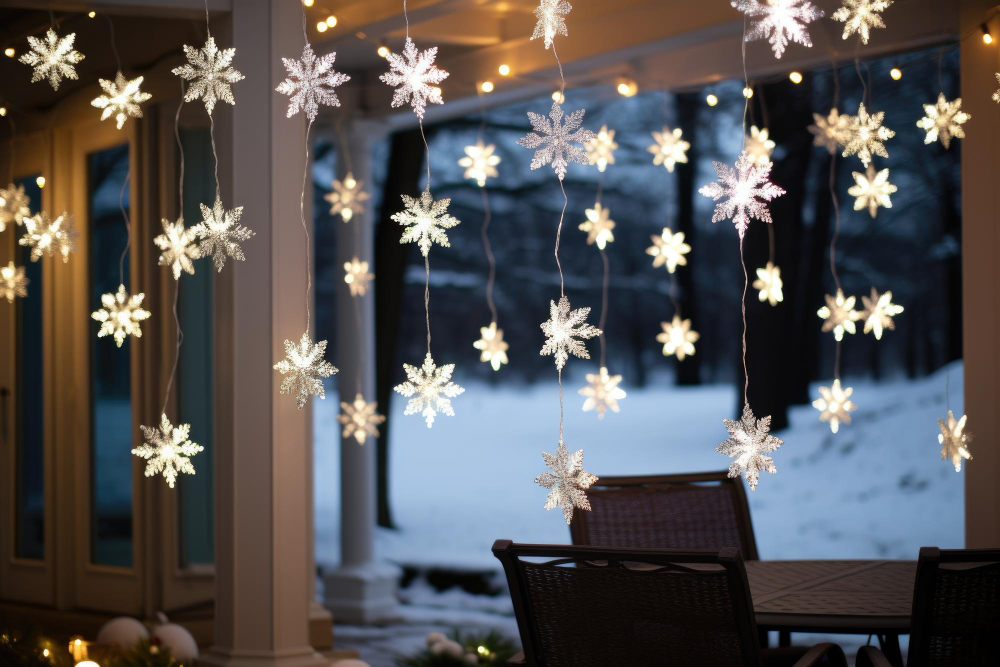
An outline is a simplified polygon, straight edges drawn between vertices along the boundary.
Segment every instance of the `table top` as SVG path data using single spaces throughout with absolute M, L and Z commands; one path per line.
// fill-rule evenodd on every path
M 887 634 L 906 634 L 909 630 L 916 566 L 916 561 L 809 560 L 805 561 L 745 561 L 757 623 L 761 629 L 852 634 L 882 633 Z

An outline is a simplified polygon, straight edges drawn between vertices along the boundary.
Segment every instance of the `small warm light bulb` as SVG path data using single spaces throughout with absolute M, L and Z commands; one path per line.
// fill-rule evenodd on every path
M 327 31 L 328 27 L 327 23 L 324 21 L 319 21 L 316 27 L 318 32 L 323 33 Z
M 637 84 L 633 81 L 621 81 L 617 87 L 617 92 L 623 96 L 630 97 L 637 93 Z
M 314 3 L 314 0 L 303 0 L 303 5 L 307 7 L 312 7 Z
M 743 90 L 743 96 L 748 99 L 753 97 L 753 89 L 749 87 L 745 87 Z
M 0 117 L 2 117 L 6 116 L 7 112 L 7 108 L 4 106 L 0 106 Z
M 98 663 L 88 660 L 76 663 L 76 667 L 100 667 Z
M 380 57 L 385 58 L 389 53 L 389 49 L 384 45 L 382 45 L 378 47 L 377 52 Z
M 49 657 L 50 653 L 49 649 L 48 648 L 44 648 L 46 649 L 43 649 L 43 657 Z
M 494 87 L 493 83 L 490 81 L 484 81 L 481 85 L 481 90 L 485 93 L 489 93 L 493 91 Z
M 498 69 L 499 73 L 503 76 L 508 76 L 510 73 L 510 67 L 506 64 L 501 64 Z
M 353 190 L 357 185 L 357 181 L 349 174 L 344 180 L 343 184 L 345 188 L 349 190 Z
M 719 100 L 717 96 L 713 94 L 709 94 L 706 98 L 706 102 L 709 106 L 713 107 L 717 105 Z
M 36 183 L 39 188 L 43 188 L 45 186 L 46 180 L 43 176 L 38 176 L 36 179 Z
M 331 15 L 327 17 L 326 21 L 325 21 L 328 27 L 332 28 L 336 26 L 337 24 L 337 18 L 333 15 Z
M 7 47 L 4 52 L 7 57 L 13 58 L 15 55 L 15 49 L 12 47 Z
M 993 38 L 984 22 L 981 27 L 983 34 L 982 39 L 984 43 L 988 45 L 993 43 Z
M 804 78 L 801 73 L 797 71 L 792 71 L 789 75 L 789 79 L 795 84 L 800 84 Z
M 562 92 L 557 90 L 557 91 L 553 92 L 552 97 L 551 95 L 552 100 L 560 104 L 565 103 L 565 97 Z
M 434 86 L 430 88 L 432 91 L 437 97 L 441 97 L 442 93 L 442 89 L 438 86 Z
M 892 79 L 897 81 L 901 79 L 902 75 L 901 70 L 897 67 L 893 67 L 890 71 L 890 75 Z
M 91 11 L 88 13 L 88 17 L 90 18 L 94 18 L 96 17 L 96 13 L 95 11 Z

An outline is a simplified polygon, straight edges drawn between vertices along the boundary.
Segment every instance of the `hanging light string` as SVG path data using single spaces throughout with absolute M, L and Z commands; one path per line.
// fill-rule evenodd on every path
M 210 139 L 214 163 L 214 175 L 216 187 L 216 200 L 221 200 L 221 189 L 219 177 L 219 161 L 214 131 L 214 115 L 209 112 L 210 128 Z M 205 0 L 206 32 L 206 41 L 211 38 L 208 0 Z
M 610 271 L 609 261 L 605 248 L 599 248 L 600 255 L 602 259 L 603 270 L 601 312 L 599 319 L 598 328 L 601 332 L 599 336 L 600 352 L 600 368 L 606 368 L 606 340 L 605 327 L 609 301 Z M 603 192 L 604 171 L 599 174 L 598 186 L 595 201 L 595 206 L 600 205 Z
M 176 280 L 172 308 L 175 324 L 175 353 L 172 368 L 167 382 L 161 414 L 165 414 L 171 390 L 176 374 L 179 361 L 179 356 L 184 337 L 179 320 L 178 307 L 180 279 Z M 183 215 L 185 160 L 183 146 L 179 133 L 179 119 L 184 103 L 185 81 L 181 78 L 181 96 L 175 117 L 174 134 L 179 154 L 179 170 L 178 193 L 179 202 L 178 215 L 181 220 Z
M 120 211 L 124 220 L 127 234 L 126 244 L 121 255 L 119 264 L 120 272 L 120 277 L 119 284 L 124 286 L 124 262 L 129 252 L 132 240 L 130 219 L 124 204 L 124 197 L 126 189 L 130 183 L 132 171 L 132 163 L 130 158 L 128 161 L 128 169 L 120 191 L 119 202 Z M 116 61 L 118 73 L 122 71 L 121 61 L 116 44 L 114 27 L 112 19 L 109 14 L 105 16 L 109 26 L 111 47 Z M 132 129 L 132 124 L 129 124 L 127 146 L 131 146 L 133 136 Z
M 833 151 L 830 158 L 829 177 L 828 185 L 834 209 L 834 229 L 831 239 L 829 251 L 830 267 L 832 276 L 838 293 L 842 291 L 841 282 L 836 267 L 836 244 L 839 237 L 840 227 L 840 214 L 839 201 L 835 186 L 837 151 Z M 838 380 L 840 376 L 842 349 L 842 341 L 837 340 L 835 350 L 834 379 Z M 834 62 L 833 73 L 834 90 L 833 109 L 838 108 L 840 90 L 838 69 Z M 860 78 L 860 70 L 857 65 L 858 61 L 856 56 L 855 66 Z M 862 77 L 861 81 L 863 87 L 866 83 Z M 862 97 L 863 101 L 865 94 L 863 91 Z
M 358 359 L 365 359 L 365 342 L 360 295 L 351 297 L 357 331 Z M 342 114 L 338 119 L 336 125 L 336 132 L 340 146 L 340 152 L 343 156 L 348 174 L 353 177 L 353 169 L 349 146 L 343 131 L 344 116 Z M 360 229 L 360 221 L 352 216 L 352 229 L 354 257 L 360 261 L 361 250 Z M 363 373 L 359 371 L 356 375 L 356 395 L 363 395 Z
M 747 329 L 746 306 L 746 296 L 749 284 L 748 274 L 744 256 L 743 241 L 742 233 L 739 239 L 739 254 L 744 277 L 744 286 L 741 299 L 742 329 L 742 362 L 744 374 L 744 405 L 748 405 L 749 377 L 747 363 Z M 749 84 L 746 66 L 746 13 L 743 15 L 743 38 L 741 43 L 743 74 L 744 72 L 744 90 L 749 89 Z M 749 97 L 744 94 L 744 109 L 742 120 L 741 153 L 745 151 L 746 139 L 746 123 L 749 106 Z
M 488 193 L 485 184 L 480 188 L 484 217 L 481 229 L 481 237 L 489 266 L 489 270 L 485 293 L 487 304 L 491 313 L 491 323 L 495 326 L 498 322 L 498 314 L 493 295 L 496 278 L 496 261 L 488 235 L 488 231 L 492 216 L 491 208 Z M 487 124 L 486 110 L 481 89 L 477 87 L 477 94 L 480 106 L 481 120 L 477 137 L 477 144 L 483 144 L 486 122 Z
M 305 333 L 309 334 L 311 322 L 311 313 L 310 296 L 312 287 L 311 274 L 311 238 L 305 217 L 304 200 L 308 177 L 308 172 L 310 156 L 309 141 L 313 120 L 310 116 L 305 135 L 305 156 L 303 170 L 302 185 L 300 193 L 300 219 L 305 237 L 305 262 L 307 283 L 305 295 L 306 320 Z M 301 4 L 302 24 L 302 30 L 305 44 L 311 47 L 307 34 L 305 6 Z
M 563 199 L 563 204 L 560 214 L 556 235 L 554 254 L 560 280 L 560 298 L 565 297 L 565 284 L 563 272 L 559 256 L 559 251 L 561 239 L 561 233 L 568 204 L 568 198 L 562 178 L 559 178 L 559 184 Z M 564 419 L 565 415 L 564 394 L 562 375 L 562 368 L 557 368 L 557 374 L 559 394 L 560 415 L 559 428 L 559 443 L 564 442 Z M 560 78 L 559 101 L 560 105 L 565 99 L 566 82 L 562 65 L 557 52 L 555 41 L 553 38 L 551 45 L 552 52 L 557 64 Z M 603 355 L 603 333 L 601 339 Z

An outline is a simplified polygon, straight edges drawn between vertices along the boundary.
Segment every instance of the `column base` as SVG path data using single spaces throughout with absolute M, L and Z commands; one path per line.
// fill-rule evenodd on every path
M 337 623 L 366 624 L 389 619 L 394 616 L 397 605 L 396 593 L 400 572 L 397 567 L 382 563 L 370 563 L 365 565 L 341 567 L 323 574 L 325 593 L 324 606 L 331 611 Z
M 213 647 L 197 659 L 197 667 L 327 667 L 331 666 L 331 660 L 314 651 L 311 647 L 301 650 L 270 651 L 264 650 L 229 650 L 217 647 Z

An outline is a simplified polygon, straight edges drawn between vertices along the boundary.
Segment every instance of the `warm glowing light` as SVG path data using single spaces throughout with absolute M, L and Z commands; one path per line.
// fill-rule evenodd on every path
M 337 24 L 337 18 L 333 15 L 329 15 L 325 21 L 325 22 L 329 28 L 334 28 Z
M 45 176 L 38 176 L 36 179 L 36 184 L 39 188 L 43 188 L 45 185 L 46 181 L 44 177 Z
M 871 297 L 862 296 L 864 310 L 862 316 L 864 320 L 864 333 L 874 332 L 876 340 L 880 340 L 884 330 L 895 330 L 893 317 L 903 312 L 905 308 L 892 302 L 892 291 L 887 291 L 880 295 L 874 287 L 871 287 Z
M 851 118 L 850 125 L 853 133 L 842 154 L 844 158 L 856 154 L 866 168 L 869 164 L 873 154 L 888 159 L 889 155 L 883 143 L 895 135 L 894 131 L 882 125 L 885 112 L 869 113 L 862 102 L 859 106 L 858 115 Z
M 601 335 L 603 331 L 585 322 L 591 309 L 587 307 L 573 310 L 567 297 L 562 295 L 558 303 L 550 300 L 550 319 L 540 325 L 547 340 L 539 353 L 543 356 L 553 355 L 557 369 L 562 370 L 571 354 L 579 358 L 590 359 L 589 354 L 583 341 Z
M 745 87 L 743 90 L 743 96 L 748 99 L 753 97 L 753 89 L 749 87 Z
M 7 112 L 7 108 L 4 106 L 0 106 L 0 117 L 2 117 L 6 116 Z
M 599 419 L 603 419 L 608 410 L 618 413 L 620 409 L 617 401 L 626 398 L 626 392 L 618 386 L 622 379 L 622 375 L 609 375 L 607 367 L 601 367 L 599 374 L 586 374 L 587 385 L 580 389 L 578 393 L 586 398 L 582 410 L 586 412 L 595 410 Z
M 587 153 L 589 164 L 596 165 L 600 172 L 604 172 L 608 164 L 614 164 L 614 160 L 613 151 L 617 149 L 618 145 L 614 140 L 615 130 L 610 130 L 603 124 L 596 136 L 585 144 L 585 149 Z
M 244 75 L 231 66 L 235 55 L 235 48 L 218 49 L 214 37 L 208 36 L 204 48 L 198 49 L 184 44 L 183 48 L 188 64 L 172 69 L 172 73 L 190 82 L 184 97 L 185 103 L 201 98 L 210 116 L 217 101 L 222 101 L 235 106 L 235 100 L 231 86 L 244 79 Z
M 298 409 L 303 409 L 311 395 L 325 400 L 324 379 L 337 373 L 338 369 L 324 359 L 327 340 L 321 340 L 314 344 L 308 333 L 304 333 L 298 343 L 285 339 L 284 344 L 286 356 L 272 367 L 284 376 L 278 393 L 294 395 Z
M 662 355 L 667 356 L 675 356 L 681 362 L 687 357 L 695 354 L 694 344 L 700 337 L 699 333 L 691 329 L 691 319 L 682 320 L 676 313 L 671 322 L 661 322 L 662 332 L 656 336 L 656 341 L 663 344 Z
M 744 150 L 750 157 L 753 163 L 759 165 L 763 165 L 770 162 L 770 157 L 774 150 L 776 145 L 774 141 L 769 138 L 769 132 L 766 128 L 760 129 L 756 126 L 752 125 L 750 135 L 746 137 L 744 144 Z
M 95 11 L 91 11 L 88 13 L 88 17 L 90 18 L 94 18 L 96 17 L 96 13 Z
M 314 0 L 303 0 L 303 2 L 304 6 L 308 7 L 312 7 L 314 4 Z
M 833 331 L 836 341 L 841 342 L 845 333 L 856 334 L 856 322 L 863 317 L 863 313 L 853 309 L 857 300 L 854 296 L 846 297 L 843 291 L 838 289 L 835 295 L 825 295 L 826 305 L 817 310 L 817 315 L 825 320 L 822 327 L 823 332 Z
M 377 52 L 380 57 L 384 58 L 388 55 L 389 51 L 388 47 L 384 46 L 386 45 L 382 45 L 378 47 Z
M 495 320 L 487 327 L 480 327 L 481 338 L 473 343 L 474 348 L 481 351 L 480 361 L 490 363 L 494 371 L 498 371 L 502 365 L 508 363 L 508 358 L 506 352 L 509 348 L 509 344 L 503 339 L 503 330 L 497 327 Z
M 485 187 L 486 179 L 498 177 L 498 173 L 495 167 L 500 163 L 501 158 L 494 154 L 495 144 L 485 145 L 480 138 L 476 144 L 463 147 L 466 154 L 458 161 L 458 165 L 466 168 L 462 178 L 474 179 L 480 187 Z
M 783 300 L 783 282 L 780 276 L 780 268 L 769 261 L 764 268 L 756 268 L 757 277 L 752 284 L 753 288 L 759 290 L 759 301 L 763 302 L 767 301 L 771 306 L 775 306 Z
M 892 79 L 897 81 L 901 79 L 902 75 L 902 71 L 897 67 L 893 67 L 890 71 L 890 75 Z
M 971 434 L 964 432 L 967 421 L 967 415 L 962 415 L 957 421 L 950 409 L 946 420 L 938 419 L 939 428 L 941 432 L 938 436 L 938 440 L 942 447 L 941 452 L 941 460 L 950 460 L 956 471 L 960 472 L 963 458 L 968 460 L 972 458 L 968 448 L 968 445 L 972 438 Z
M 987 27 L 985 23 L 981 25 L 981 27 L 983 34 L 982 39 L 984 43 L 988 45 L 993 43 L 993 39 L 991 34 L 989 32 Z
M 847 190 L 848 194 L 856 198 L 854 210 L 858 211 L 867 208 L 872 218 L 876 217 L 878 207 L 891 208 L 891 202 L 890 195 L 897 191 L 897 187 L 888 181 L 889 169 L 887 168 L 877 172 L 872 165 L 868 165 L 865 173 L 852 172 L 856 183 Z
M 646 254 L 653 256 L 653 267 L 666 266 L 668 273 L 674 273 L 678 265 L 687 265 L 686 254 L 690 252 L 691 246 L 684 242 L 685 234 L 681 232 L 674 233 L 668 228 L 664 228 L 660 236 L 652 235 L 651 239 L 655 245 L 646 248 Z
M 244 207 L 240 206 L 225 210 L 218 196 L 212 208 L 200 203 L 202 220 L 191 229 L 199 239 L 199 251 L 202 257 L 212 256 L 215 269 L 220 272 L 224 267 L 227 256 L 239 261 L 245 261 L 245 256 L 239 242 L 249 240 L 256 233 L 238 223 Z
M 12 47 L 7 47 L 4 52 L 7 57 L 11 57 L 11 58 L 15 56 L 15 49 Z
M 409 103 L 418 119 L 423 119 L 427 103 L 443 104 L 441 89 L 437 86 L 450 74 L 434 65 L 438 47 L 429 48 L 423 51 L 418 50 L 412 39 L 407 38 L 401 55 L 391 53 L 387 54 L 386 59 L 390 66 L 390 70 L 379 77 L 382 82 L 395 89 L 391 103 L 393 109 Z
M 342 433 L 343 438 L 353 437 L 359 445 L 363 445 L 369 436 L 377 438 L 379 434 L 378 425 L 385 423 L 386 417 L 376 412 L 377 402 L 367 402 L 362 394 L 358 393 L 352 403 L 341 402 L 342 411 L 337 417 L 338 422 L 344 426 Z
M 442 95 L 442 89 L 438 86 L 432 86 L 430 89 L 431 92 L 435 97 L 440 98 Z
M 47 78 L 52 88 L 56 91 L 64 78 L 76 80 L 78 76 L 74 66 L 86 57 L 74 49 L 75 33 L 71 33 L 64 37 L 59 37 L 55 30 L 49 28 L 44 39 L 38 39 L 29 35 L 27 39 L 32 49 L 19 57 L 19 62 L 33 67 L 32 83 Z
M 802 82 L 803 78 L 802 74 L 798 71 L 794 71 L 789 74 L 789 79 L 795 84 L 799 84 Z
M 686 152 L 690 147 L 690 143 L 681 139 L 682 131 L 679 127 L 672 130 L 665 125 L 663 131 L 650 133 L 656 142 L 649 146 L 647 150 L 654 155 L 654 165 L 663 165 L 668 172 L 673 172 L 676 163 L 688 163 Z
M 96 337 L 100 338 L 110 335 L 114 338 L 116 345 L 120 348 L 128 334 L 138 338 L 142 336 L 140 323 L 150 317 L 151 313 L 142 308 L 144 293 L 129 295 L 124 285 L 120 285 L 116 293 L 106 293 L 101 295 L 101 301 L 102 307 L 91 314 L 91 318 L 102 324 Z
M 464 392 L 464 388 L 452 381 L 455 364 L 437 365 L 428 351 L 421 367 L 416 367 L 404 363 L 403 367 L 408 379 L 393 389 L 409 400 L 404 411 L 404 415 L 420 414 L 425 420 L 427 427 L 431 428 L 438 413 L 448 416 L 455 416 L 451 400 Z
M 720 162 L 712 162 L 719 180 L 699 189 L 699 193 L 712 199 L 717 202 L 712 220 L 713 224 L 730 218 L 742 240 L 752 218 L 771 224 L 772 219 L 766 203 L 786 193 L 783 189 L 771 183 L 768 178 L 773 164 L 769 161 L 762 164 L 755 164 L 752 158 L 747 152 L 742 152 L 733 169 Z
M 557 90 L 557 91 L 553 92 L 552 97 L 551 95 L 552 100 L 560 104 L 565 103 L 565 96 L 562 92 Z
M 485 93 L 489 93 L 493 91 L 495 85 L 490 81 L 483 81 L 480 86 L 481 90 Z
M 637 84 L 633 81 L 623 81 L 617 85 L 617 90 L 622 96 L 629 97 L 634 96 L 638 91 Z
M 91 105 L 102 110 L 101 121 L 105 120 L 114 116 L 119 131 L 123 126 L 124 122 L 130 117 L 139 118 L 143 116 L 140 105 L 150 99 L 151 95 L 140 90 L 143 80 L 142 76 L 128 81 L 121 72 L 117 72 L 115 80 L 98 79 L 98 82 L 104 94 L 92 100 Z
M 503 76 L 508 76 L 510 73 L 510 67 L 506 64 L 501 64 L 498 69 L 498 72 Z
M 588 245 L 596 244 L 599 249 L 605 250 L 607 243 L 614 241 L 613 230 L 616 224 L 613 220 L 609 218 L 610 213 L 609 209 L 604 207 L 599 202 L 594 204 L 594 208 L 586 209 L 586 220 L 579 225 L 579 229 L 587 234 L 587 241 Z
M 325 21 L 322 21 L 318 22 L 316 27 L 318 32 L 322 33 L 327 31 L 328 27 Z
M 363 183 L 356 180 L 349 171 L 342 183 L 339 179 L 332 182 L 332 191 L 323 197 L 331 204 L 330 215 L 340 214 L 345 223 L 350 221 L 354 215 L 364 212 L 364 202 L 369 199 L 369 193 L 363 189 Z
M 813 407 L 820 411 L 819 420 L 823 422 L 828 422 L 832 433 L 837 434 L 840 424 L 851 424 L 851 418 L 848 413 L 855 410 L 857 406 L 849 399 L 853 392 L 853 387 L 842 388 L 839 378 L 836 378 L 831 387 L 819 386 L 820 397 L 812 402 Z
M 566 115 L 558 102 L 554 102 L 548 117 L 528 111 L 527 115 L 534 131 L 517 140 L 517 144 L 535 151 L 530 166 L 532 170 L 551 164 L 560 181 L 564 180 L 569 163 L 590 164 L 584 145 L 595 138 L 594 132 L 581 127 L 586 109 L 579 109 Z
M 359 296 L 364 296 L 367 292 L 370 281 L 374 280 L 376 274 L 369 272 L 369 263 L 366 261 L 361 261 L 355 255 L 350 262 L 345 262 L 344 267 L 345 272 L 344 281 L 348 286 L 352 297 Z
M 917 121 L 917 126 L 927 132 L 923 143 L 928 144 L 938 139 L 944 147 L 948 148 L 952 138 L 965 138 L 965 133 L 962 125 L 970 119 L 971 115 L 961 110 L 962 99 L 958 98 L 949 102 L 941 92 L 936 104 L 924 104 L 925 116 Z
M 713 107 L 717 105 L 719 100 L 717 96 L 713 94 L 709 94 L 706 98 L 706 102 L 709 106 Z
M 178 473 L 194 475 L 195 469 L 189 458 L 203 451 L 203 447 L 190 440 L 190 424 L 172 425 L 166 414 L 162 414 L 159 427 L 140 426 L 145 442 L 132 450 L 132 454 L 146 460 L 145 477 L 151 477 L 162 474 L 169 487 L 174 488 Z
M 418 200 L 405 195 L 401 196 L 405 207 L 404 211 L 392 214 L 391 219 L 404 227 L 400 243 L 417 243 L 423 256 L 427 257 L 432 244 L 437 243 L 443 247 L 451 247 L 446 231 L 460 224 L 459 220 L 446 212 L 452 199 L 444 198 L 434 201 L 429 190 L 425 189 Z

